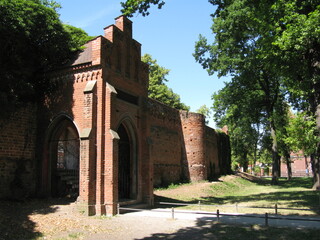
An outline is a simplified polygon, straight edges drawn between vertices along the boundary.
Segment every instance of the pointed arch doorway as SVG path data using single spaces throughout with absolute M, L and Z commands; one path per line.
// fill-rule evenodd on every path
M 137 159 L 136 140 L 133 131 L 126 125 L 122 123 L 119 127 L 117 132 L 120 138 L 118 148 L 118 194 L 120 202 L 124 202 L 137 199 Z
M 49 195 L 53 197 L 66 197 L 76 199 L 79 195 L 79 173 L 80 141 L 78 132 L 73 122 L 68 117 L 59 117 L 51 127 L 48 142 L 48 175 Z

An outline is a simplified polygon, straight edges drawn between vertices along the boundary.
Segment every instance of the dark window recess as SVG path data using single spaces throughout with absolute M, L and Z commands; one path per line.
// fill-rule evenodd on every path
M 117 93 L 117 98 L 130 103 L 133 104 L 138 105 L 138 99 L 140 99 L 136 96 L 134 96 L 130 94 L 125 92 L 118 89 L 116 89 Z

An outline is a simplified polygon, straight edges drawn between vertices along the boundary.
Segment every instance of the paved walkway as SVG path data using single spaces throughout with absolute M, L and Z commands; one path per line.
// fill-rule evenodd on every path
M 226 223 L 239 224 L 252 225 L 256 224 L 260 225 L 264 225 L 268 224 L 268 226 L 281 227 L 306 228 L 316 228 L 320 229 L 320 217 L 289 216 L 279 215 L 268 215 L 267 223 L 265 215 L 257 214 L 238 214 L 232 213 L 233 216 L 219 215 L 219 222 Z M 212 221 L 218 221 L 216 213 L 209 214 L 206 212 L 197 211 L 179 210 L 174 209 L 174 213 L 169 209 L 155 209 L 151 210 L 145 210 L 126 213 L 124 215 L 133 216 L 156 217 L 170 219 L 183 220 Z

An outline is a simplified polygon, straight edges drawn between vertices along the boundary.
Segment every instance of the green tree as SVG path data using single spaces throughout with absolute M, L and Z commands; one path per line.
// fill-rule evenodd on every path
M 0 76 L 1 80 L 0 91 L 0 97 L 3 113 L 6 113 L 15 106 L 22 102 L 39 100 L 47 92 L 51 89 L 50 83 L 46 77 L 46 72 L 50 71 L 67 62 L 72 52 L 79 49 L 87 39 L 81 40 L 77 38 L 73 39 L 72 34 L 76 32 L 76 28 L 69 26 L 64 26 L 59 19 L 59 16 L 56 10 L 59 6 L 54 1 L 42 0 L 0 0 L 0 69 Z M 83 31 L 82 36 L 87 36 Z
M 254 164 L 257 160 L 257 151 L 260 135 L 261 121 L 266 118 L 261 109 L 261 102 L 263 99 L 260 91 L 248 91 L 239 85 L 239 83 L 235 77 L 231 82 L 227 83 L 225 87 L 213 95 L 214 105 L 213 103 L 214 119 L 219 127 L 228 126 L 231 145 L 233 165 L 239 165 L 243 167 L 246 172 L 250 159 Z
M 125 2 L 121 2 L 122 9 L 122 13 L 127 16 L 132 17 L 135 12 L 138 12 L 145 16 L 149 15 L 149 11 L 148 11 L 152 4 L 153 5 L 157 5 L 157 6 L 160 10 L 165 3 L 165 1 L 161 0 L 126 0 Z
M 290 145 L 293 151 L 298 152 L 302 149 L 303 153 L 309 156 L 316 152 L 316 146 L 319 139 L 313 134 L 316 130 L 316 122 L 314 117 L 309 115 L 305 112 L 299 112 L 295 114 L 291 113 L 289 120 L 289 124 L 287 125 L 286 129 L 288 133 L 288 137 L 286 138 L 286 142 Z
M 174 93 L 165 83 L 169 80 L 166 78 L 170 71 L 167 69 L 158 65 L 156 60 L 152 59 L 152 55 L 146 54 L 142 57 L 142 61 L 149 65 L 149 79 L 148 96 L 151 98 L 177 109 L 185 110 L 189 111 L 190 107 L 181 102 L 179 94 Z
M 196 112 L 201 114 L 204 115 L 206 120 L 205 121 L 206 125 L 207 124 L 209 123 L 209 119 L 211 116 L 211 109 L 209 109 L 206 105 L 202 105 L 201 107 L 200 105 L 200 108 L 196 110 Z
M 316 118 L 316 125 L 317 131 L 314 131 L 315 137 L 319 138 L 320 134 L 320 67 L 319 63 L 320 59 L 320 2 L 318 1 L 278 0 L 272 6 L 276 15 L 274 23 L 276 30 L 275 40 L 273 44 L 278 47 L 275 53 L 281 60 L 281 64 L 279 64 L 279 70 L 283 76 L 284 84 L 288 89 L 291 96 L 292 102 L 302 110 L 311 112 L 311 115 Z M 314 171 L 314 188 L 320 188 L 320 142 L 317 142 L 316 156 L 312 159 Z
M 313 159 L 315 155 L 317 148 L 317 143 L 319 142 L 319 138 L 315 135 L 316 127 L 316 122 L 314 117 L 309 115 L 305 112 L 299 112 L 295 114 L 291 113 L 289 120 L 289 123 L 286 128 L 287 133 L 287 137 L 285 140 L 286 144 L 296 153 L 301 153 L 305 156 L 305 160 L 309 155 Z M 312 161 L 312 170 L 315 171 L 313 163 L 315 161 Z
M 212 44 L 208 44 L 207 39 L 201 36 L 195 47 L 195 59 L 207 70 L 209 74 L 218 73 L 218 76 L 223 76 L 230 75 L 238 81 L 239 88 L 245 89 L 244 94 L 248 94 L 249 91 L 258 91 L 261 95 L 260 102 L 260 111 L 265 113 L 269 125 L 271 136 L 273 140 L 272 148 L 273 156 L 273 183 L 277 184 L 277 180 L 280 175 L 280 158 L 278 150 L 277 128 L 275 120 L 277 115 L 276 105 L 281 103 L 283 96 L 281 92 L 281 79 L 277 72 L 278 59 L 272 54 L 275 48 L 272 44 L 274 37 L 270 16 L 271 14 L 270 9 L 273 4 L 262 1 L 245 0 L 223 1 L 209 1 L 218 6 L 213 16 L 213 22 L 212 29 L 214 34 L 214 40 Z M 251 98 L 252 102 L 247 104 L 252 104 L 258 100 Z

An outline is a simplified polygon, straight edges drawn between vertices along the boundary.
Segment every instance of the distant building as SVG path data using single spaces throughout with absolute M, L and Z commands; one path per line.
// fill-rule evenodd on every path
M 305 157 L 301 152 L 299 153 L 291 153 L 290 156 L 291 163 L 292 177 L 312 177 L 313 175 L 310 157 Z M 281 175 L 282 177 L 286 177 L 288 174 L 287 167 L 286 163 L 281 162 Z

